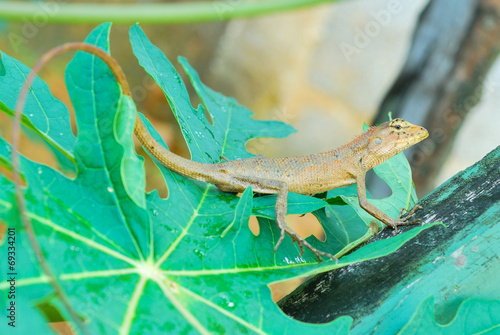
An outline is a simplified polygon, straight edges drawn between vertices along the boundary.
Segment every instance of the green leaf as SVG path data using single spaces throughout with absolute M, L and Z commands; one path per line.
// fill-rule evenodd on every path
M 401 209 L 411 209 L 418 200 L 414 189 L 411 177 L 411 170 L 408 162 L 402 152 L 378 166 L 374 168 L 375 173 L 391 188 L 392 192 L 391 196 L 381 199 L 370 199 L 369 201 L 387 214 L 392 217 L 398 217 L 400 213 Z M 374 219 L 374 218 L 360 207 L 358 198 L 355 196 L 349 196 L 341 195 L 341 198 L 353 208 L 368 226 Z M 379 226 L 382 227 L 385 225 L 379 222 Z
M 339 257 L 356 246 L 365 241 L 373 234 L 367 227 L 355 210 L 349 206 L 346 206 L 346 203 L 342 197 L 344 195 L 357 196 L 356 185 L 349 186 L 340 188 L 329 191 L 325 194 L 327 204 L 324 208 L 316 210 L 313 213 L 322 225 L 325 233 L 325 243 L 323 243 L 315 238 L 310 237 L 308 241 L 317 248 L 322 248 L 322 244 L 328 244 L 331 251 L 336 249 L 336 255 Z
M 431 296 L 421 302 L 411 319 L 401 330 L 397 335 L 406 335 L 426 333 L 429 334 L 496 334 L 500 332 L 500 301 L 491 301 L 479 299 L 466 299 L 459 307 L 454 319 L 447 324 L 442 325 L 435 321 L 434 313 L 434 298 Z
M 261 137 L 284 137 L 294 132 L 293 128 L 281 122 L 275 121 L 260 121 L 249 118 L 254 114 L 243 106 L 237 103 L 236 99 L 226 97 L 214 91 L 202 84 L 197 74 L 183 58 L 178 59 L 188 75 L 195 90 L 201 99 L 214 124 L 209 122 L 205 116 L 205 109 L 201 104 L 196 110 L 191 106 L 189 97 L 186 87 L 173 66 L 163 53 L 150 42 L 138 25 L 133 25 L 130 30 L 130 39 L 133 50 L 140 63 L 163 91 L 180 126 L 191 153 L 193 160 L 211 163 L 219 162 L 221 154 L 230 160 L 241 158 L 248 158 L 254 156 L 245 150 L 245 144 L 251 139 Z
M 336 263 L 327 259 L 319 264 L 308 250 L 301 258 L 298 248 L 287 238 L 277 252 L 272 252 L 280 233 L 273 220 L 262 218 L 259 236 L 254 236 L 248 227 L 248 219 L 253 213 L 271 218 L 273 197 L 253 197 L 250 187 L 239 197 L 219 191 L 213 186 L 186 178 L 159 166 L 169 187 L 168 199 L 161 198 L 156 191 L 144 194 L 144 166 L 133 150 L 132 126 L 136 111 L 132 101 L 123 95 L 109 70 L 97 57 L 79 52 L 68 66 L 65 78 L 77 118 L 78 137 L 73 151 L 78 173 L 71 179 L 48 167 L 21 157 L 21 172 L 26 182 L 25 195 L 28 213 L 43 252 L 75 311 L 82 317 L 89 332 L 97 334 L 129 333 L 217 333 L 296 334 L 317 332 L 347 334 L 353 319 L 347 315 L 324 325 L 306 324 L 286 317 L 272 301 L 268 284 L 296 277 L 306 276 L 389 254 L 430 225 L 421 227 L 360 249 Z M 243 148 L 248 140 L 261 136 L 285 136 L 293 130 L 281 122 L 258 121 L 250 118 L 252 114 L 233 99 L 224 97 L 203 85 L 194 71 L 185 60 L 181 61 L 205 107 L 192 108 L 184 84 L 164 55 L 150 43 L 137 25 L 131 28 L 131 44 L 139 61 L 163 89 L 186 137 L 193 159 L 208 162 L 218 161 L 221 154 L 231 158 L 252 156 Z M 47 332 L 38 310 L 50 311 L 49 315 L 60 315 L 68 321 L 68 316 L 37 263 L 19 219 L 12 182 L 0 173 L 0 220 L 16 229 L 16 292 L 19 296 L 19 323 L 33 320 L 30 331 Z M 324 200 L 290 194 L 292 212 L 303 212 L 325 206 Z M 109 24 L 102 24 L 94 30 L 86 41 L 109 51 Z M 0 161 L 10 165 L 10 145 L 0 137 Z M 148 131 L 162 144 L 161 137 L 141 114 Z M 0 259 L 7 259 L 8 247 L 4 238 L 0 251 Z M 4 298 L 10 285 L 2 278 L 0 289 Z M 210 115 L 213 125 L 205 119 L 205 108 Z M 0 326 L 0 333 L 8 329 L 4 321 Z M 36 113 L 32 106 L 25 113 Z
M 73 165 L 74 161 L 73 150 L 76 140 L 72 132 L 70 122 L 70 116 L 67 108 L 63 103 L 52 96 L 46 83 L 36 76 L 27 95 L 24 111 L 21 121 L 24 126 L 33 131 L 46 141 L 49 145 L 49 147 L 55 149 L 62 154 L 58 156 L 61 162 L 67 166 Z M 15 108 L 22 86 L 30 71 L 29 68 L 17 60 L 0 51 L 0 83 L 3 87 L 0 91 L 0 111 L 13 118 Z
M 385 226 L 360 207 L 355 184 L 346 187 L 338 188 L 327 192 L 325 201 L 327 205 L 323 208 L 314 211 L 313 213 L 322 225 L 325 233 L 325 241 L 321 242 L 314 237 L 309 237 L 308 241 L 317 248 L 321 249 L 328 245 L 328 250 L 336 250 L 336 255 L 341 256 L 367 240 Z M 391 196 L 381 199 L 371 199 L 368 193 L 369 200 L 378 208 L 393 217 L 398 217 L 402 208 L 409 209 L 413 207 L 418 200 L 415 191 L 411 177 L 411 171 L 408 162 L 402 152 L 374 168 L 375 173 L 388 184 L 392 192 Z

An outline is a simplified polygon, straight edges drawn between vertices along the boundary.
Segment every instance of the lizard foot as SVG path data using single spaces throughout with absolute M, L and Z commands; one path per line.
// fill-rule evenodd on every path
M 285 233 L 289 235 L 292 239 L 292 243 L 297 242 L 298 245 L 301 251 L 300 256 L 302 256 L 304 252 L 304 246 L 313 252 L 318 259 L 320 263 L 322 260 L 321 256 L 328 257 L 338 263 L 338 259 L 332 255 L 328 253 L 319 250 L 315 248 L 308 242 L 299 236 L 299 235 L 286 225 L 282 225 L 278 224 L 281 231 L 280 237 L 273 251 L 276 252 L 279 246 L 285 237 Z
M 400 212 L 399 218 L 390 223 L 389 226 L 393 228 L 396 234 L 397 232 L 398 234 L 398 226 L 409 225 L 411 225 L 420 222 L 424 222 L 423 220 L 419 219 L 408 221 L 408 219 L 412 217 L 416 211 L 423 208 L 423 207 L 417 205 L 412 208 L 412 209 L 405 213 L 403 213 L 404 209 L 403 207 Z
M 413 216 L 416 211 L 422 209 L 423 209 L 423 207 L 419 205 L 415 205 L 413 208 L 405 213 L 403 213 L 404 209 L 405 208 L 401 208 L 401 209 L 400 213 L 399 218 L 403 219 L 407 219 Z M 421 219 L 420 221 L 422 221 Z

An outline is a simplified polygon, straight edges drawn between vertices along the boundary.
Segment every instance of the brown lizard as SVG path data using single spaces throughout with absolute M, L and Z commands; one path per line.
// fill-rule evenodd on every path
M 222 191 L 235 193 L 242 192 L 251 185 L 253 192 L 268 194 L 277 194 L 276 209 L 276 222 L 282 234 L 274 248 L 275 252 L 287 233 L 298 244 L 303 254 L 305 246 L 313 252 L 321 262 L 321 255 L 335 259 L 331 254 L 316 249 L 286 225 L 285 218 L 287 211 L 287 193 L 292 192 L 308 195 L 324 192 L 336 188 L 356 183 L 360 206 L 373 216 L 396 230 L 398 225 L 414 224 L 401 218 L 393 219 L 368 201 L 366 196 L 365 179 L 366 172 L 402 151 L 426 138 L 429 134 L 424 128 L 410 123 L 402 119 L 395 119 L 368 130 L 349 143 L 336 149 L 317 154 L 295 157 L 273 158 L 257 157 L 211 164 L 198 162 L 183 158 L 171 152 L 156 141 L 147 130 L 137 115 L 134 132 L 145 148 L 157 159 L 168 168 L 182 175 L 201 181 L 213 184 Z M 104 51 L 95 46 L 84 43 L 68 43 L 50 51 L 35 65 L 23 88 L 15 114 L 20 115 L 29 85 L 40 67 L 54 56 L 68 50 L 83 50 L 98 56 L 108 65 L 122 87 L 123 93 L 131 97 L 129 87 L 122 70 L 115 60 Z
M 276 212 L 276 222 L 282 234 L 274 248 L 275 252 L 287 233 L 293 240 L 297 242 L 303 254 L 303 245 L 312 251 L 321 262 L 320 255 L 336 259 L 330 254 L 316 249 L 286 225 L 285 218 L 287 211 L 287 193 L 291 192 L 308 195 L 319 193 L 356 183 L 360 207 L 387 225 L 397 230 L 397 226 L 411 224 L 417 221 L 407 222 L 401 218 L 393 219 L 368 201 L 366 196 L 365 177 L 367 171 L 429 136 L 427 130 L 402 119 L 395 119 L 372 128 L 362 134 L 346 145 L 326 152 L 304 156 L 276 158 L 257 157 L 211 164 L 192 161 L 174 154 L 156 142 L 147 131 L 140 120 L 136 121 L 135 134 L 150 153 L 168 168 L 182 175 L 201 181 L 213 184 L 223 192 L 242 192 L 249 186 L 257 193 L 278 195 L 275 208 Z

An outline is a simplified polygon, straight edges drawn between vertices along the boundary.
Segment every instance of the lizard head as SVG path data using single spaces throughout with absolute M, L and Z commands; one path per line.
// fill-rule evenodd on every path
M 398 117 L 397 119 L 391 120 L 371 129 L 371 133 L 368 137 L 368 154 L 364 162 L 367 168 L 372 168 L 401 152 L 407 148 L 419 142 L 428 137 L 428 132 L 425 128 L 410 123 Z

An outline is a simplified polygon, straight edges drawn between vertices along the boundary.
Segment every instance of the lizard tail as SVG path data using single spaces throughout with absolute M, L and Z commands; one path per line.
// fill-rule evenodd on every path
M 173 153 L 156 141 L 148 131 L 139 116 L 137 116 L 134 131 L 136 136 L 149 153 L 169 169 L 175 172 L 194 179 L 201 181 L 213 183 L 215 181 L 213 177 L 216 173 L 218 171 L 215 164 L 202 163 L 186 159 Z
M 215 181 L 213 177 L 214 173 L 217 169 L 213 164 L 201 163 L 186 159 L 173 153 L 156 141 L 148 131 L 139 116 L 137 116 L 134 128 L 134 133 L 146 150 L 159 161 L 168 168 L 175 172 L 200 181 L 209 182 Z M 123 93 L 132 98 L 128 82 L 123 71 L 118 63 L 109 54 L 97 47 L 86 43 L 73 43 L 70 47 L 92 53 L 104 61 L 110 69 L 118 83 L 121 85 Z
M 159 161 L 167 167 L 175 172 L 197 180 L 208 182 L 212 182 L 214 173 L 218 169 L 212 164 L 202 163 L 183 158 L 171 152 L 155 140 L 145 127 L 141 119 L 137 115 L 134 130 L 135 134 L 143 146 Z M 59 54 L 70 50 L 77 51 L 84 51 L 94 55 L 101 59 L 109 68 L 122 89 L 123 94 L 132 98 L 128 82 L 123 71 L 118 63 L 104 50 L 94 45 L 82 42 L 67 43 L 53 49 L 45 54 L 33 68 L 32 72 L 27 80 L 26 86 L 30 84 L 39 68 L 49 60 Z M 28 92 L 27 87 L 20 95 L 17 109 L 22 110 Z
M 194 179 L 206 182 L 213 182 L 213 176 L 217 169 L 213 164 L 201 163 L 186 159 L 173 153 L 156 141 L 148 131 L 139 116 L 137 116 L 134 128 L 134 132 L 136 136 L 149 153 L 168 168 L 175 172 Z M 93 45 L 85 43 L 73 43 L 70 45 L 63 46 L 62 49 L 76 49 L 85 51 L 95 55 L 104 61 L 110 69 L 118 83 L 121 85 L 123 93 L 132 98 L 128 82 L 122 69 L 115 59 L 103 50 Z

